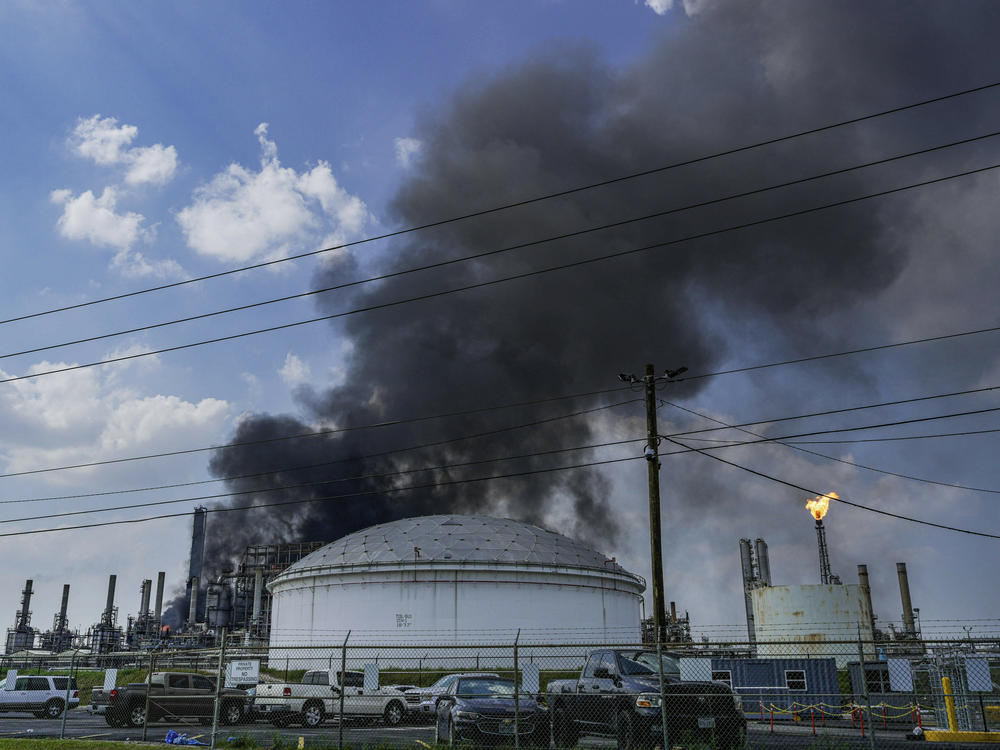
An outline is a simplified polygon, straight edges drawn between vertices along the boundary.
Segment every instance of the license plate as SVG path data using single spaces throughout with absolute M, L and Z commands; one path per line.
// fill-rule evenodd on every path
M 498 730 L 500 734 L 514 734 L 515 726 L 513 720 L 508 719 L 506 720 L 501 720 L 499 724 Z
M 716 726 L 716 722 L 715 717 L 698 717 L 698 725 L 699 729 L 714 729 Z

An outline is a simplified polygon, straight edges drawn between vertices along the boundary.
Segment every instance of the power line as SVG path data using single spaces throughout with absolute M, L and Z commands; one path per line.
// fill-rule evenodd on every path
M 618 446 L 643 441 L 644 437 L 614 441 L 513 455 L 401 470 L 390 472 L 332 478 L 290 485 L 237 491 L 194 497 L 180 498 L 101 508 L 62 512 L 40 515 L 0 520 L 0 524 L 5 524 L 117 511 L 148 507 L 210 500 L 233 496 L 241 496 L 284 491 L 346 482 L 376 479 L 385 479 L 412 474 L 438 471 L 546 456 L 551 455 Z
M 486 459 L 439 466 L 426 467 L 379 474 L 370 474 L 320 480 L 304 483 L 231 492 L 103 508 L 65 512 L 5 520 L 0 523 L 9 523 L 131 509 L 143 507 L 201 501 L 230 496 L 283 491 L 340 482 L 389 477 L 425 471 L 433 471 L 515 459 L 533 457 L 571 451 L 620 445 L 641 440 L 637 438 L 565 449 L 558 449 L 504 458 Z M 832 429 L 803 433 L 809 435 L 877 428 L 902 424 L 983 413 L 987 411 L 1000 411 L 1000 407 L 989 409 L 864 426 Z M 760 436 L 759 440 L 747 441 L 716 446 L 709 449 L 742 447 L 746 445 L 782 441 L 796 436 L 789 436 L 770 438 Z M 688 450 L 668 453 L 660 455 L 675 455 L 689 451 L 702 452 L 696 448 L 684 446 Z M 658 437 L 670 440 L 683 434 L 659 435 Z M 360 456 L 344 460 L 362 460 L 371 456 Z M 641 400 L 635 399 L 617 405 Z M 598 407 L 595 411 L 605 407 Z
M 1000 432 L 1000 428 L 973 430 L 957 432 L 899 436 L 877 438 L 861 439 L 815 440 L 790 442 L 789 445 L 814 444 L 834 444 L 884 442 L 902 441 L 977 435 Z
M 0 478 L 21 476 L 158 458 L 283 441 L 327 436 L 343 431 L 354 431 L 506 409 L 629 391 L 629 385 L 615 388 L 576 393 L 526 401 L 386 421 L 336 430 L 325 430 L 252 440 L 113 459 L 0 474 Z M 723 425 L 719 428 L 707 428 L 671 433 L 672 437 L 686 437 L 726 429 L 737 429 L 764 424 L 769 424 L 928 401 L 1000 390 L 1000 386 L 985 386 L 978 388 L 900 399 L 782 417 L 771 418 L 731 425 L 704 415 L 672 402 L 663 401 L 671 406 Z M 208 480 L 162 485 L 135 489 L 71 495 L 10 500 L 0 500 L 0 504 L 71 499 L 165 489 L 268 475 L 284 472 L 323 467 L 354 459 L 340 460 Z M 380 457 L 398 452 L 438 446 L 446 443 L 488 436 L 502 432 L 583 415 L 643 400 L 636 398 L 522 424 L 446 440 L 356 457 L 360 460 Z M 755 433 L 747 432 L 756 437 L 765 437 Z
M 479 460 L 381 473 L 332 478 L 302 483 L 229 492 L 207 495 L 75 511 L 71 511 L 2 520 L 0 524 L 65 517 L 181 503 L 197 502 L 231 496 L 284 491 L 344 482 L 387 478 L 408 474 L 457 468 L 575 451 L 615 446 L 641 441 L 643 437 L 561 449 L 555 449 L 512 456 Z M 716 446 L 712 448 L 733 448 L 755 443 L 778 442 L 787 438 L 770 438 L 759 436 L 759 440 Z M 875 427 L 894 426 L 897 422 L 880 425 L 833 429 L 811 433 L 818 434 L 848 430 L 870 429 Z M 924 418 L 915 421 L 923 421 L 954 416 L 965 416 L 965 414 Z M 368 459 L 369 455 L 340 460 L 344 461 Z M 678 451 L 661 455 L 676 455 L 686 451 Z M 665 439 L 680 436 L 676 434 L 669 436 L 658 436 Z M 641 399 L 634 399 L 617 405 L 634 402 Z M 741 430 L 752 435 L 756 435 L 746 430 Z M 780 443 L 790 446 L 795 443 Z M 689 451 L 699 451 L 689 447 Z M 692 411 L 678 406 L 686 411 Z
M 208 312 L 83 338 L 1 354 L 0 360 L 114 338 L 247 310 L 353 287 L 494 256 L 518 250 L 663 217 L 681 212 L 713 205 L 826 178 L 987 139 L 1000 135 L 1000 130 L 985 134 L 818 174 L 668 209 L 632 218 L 589 227 L 584 229 L 450 259 L 298 293 Z
M 529 406 L 556 401 L 620 392 L 625 388 L 615 388 L 500 405 L 410 418 L 392 420 L 349 427 L 330 429 L 248 441 L 239 441 L 216 445 L 91 462 L 0 474 L 0 478 L 14 477 L 74 469 L 85 468 L 142 460 L 167 457 L 224 449 L 292 440 L 318 437 L 376 428 L 406 424 L 456 416 L 465 416 L 477 413 Z M 501 429 L 477 434 L 471 437 L 478 437 L 492 434 L 496 432 L 536 425 L 580 415 L 633 402 L 638 399 L 630 399 L 625 401 L 584 410 Z M 455 440 L 445 440 L 417 447 L 431 447 Z
M 835 428 L 773 437 L 762 436 L 757 439 L 731 443 L 724 445 L 712 446 L 702 449 L 690 448 L 697 451 L 737 447 L 784 441 L 821 434 L 839 433 L 882 428 L 944 419 L 978 415 L 1000 411 L 1000 407 L 989 407 L 981 409 L 927 417 L 923 417 L 852 427 Z M 663 435 L 659 437 L 666 439 L 678 437 L 685 438 L 685 432 L 671 435 Z
M 892 518 L 950 531 L 994 539 L 1000 539 L 1000 535 L 957 527 L 916 518 L 868 506 L 839 497 L 836 502 Z M 707 452 L 706 450 L 692 447 L 672 438 L 664 438 L 689 451 L 695 452 L 719 462 L 780 484 L 817 496 L 826 494 L 803 486 L 727 460 Z
M 501 479 L 516 478 L 560 471 L 567 471 L 646 459 L 645 455 L 580 463 L 564 466 L 530 470 L 490 476 L 371 490 L 366 490 L 329 496 L 263 503 L 247 506 L 208 508 L 207 513 L 224 513 L 255 510 L 261 508 L 308 504 L 361 497 L 476 483 Z M 122 519 L 69 526 L 0 533 L 0 538 L 132 524 L 189 516 L 191 512 L 183 512 L 129 519 Z M 840 498 L 838 502 L 885 516 L 945 530 L 985 537 L 1000 539 L 1000 535 L 996 535 L 937 523 L 874 508 Z M 696 452 L 720 462 L 790 487 L 815 495 L 822 493 L 720 458 L 697 448 L 690 447 L 674 439 L 662 436 L 683 449 L 679 452 L 657 454 L 662 457 L 679 453 Z
M 360 245 L 392 238 L 440 226 L 595 189 L 768 146 L 909 110 L 992 89 L 1000 85 L 999 81 L 938 96 L 778 137 L 670 164 L 568 189 L 402 229 L 313 251 L 293 255 L 201 276 L 89 301 L 0 320 L 0 325 L 91 306 L 231 275 Z
M 661 242 L 493 279 L 392 301 L 370 305 L 324 316 L 153 350 L 108 358 L 100 361 L 70 366 L 0 379 L 0 384 L 32 379 L 199 347 L 346 317 L 357 314 L 395 307 L 495 285 L 614 259 L 695 240 L 719 235 L 851 204 L 986 172 L 1000 168 L 1000 163 L 842 200 L 792 212 Z M 707 376 L 703 375 L 678 378 L 675 383 Z M 722 374 L 762 368 L 759 366 L 717 373 Z M 936 340 L 955 337 L 951 334 L 927 340 Z M 1000 326 L 976 332 L 977 333 L 1000 330 Z M 806 361 L 809 357 L 781 364 L 789 364 Z M 888 348 L 902 344 L 896 344 L 873 348 Z
M 800 452 L 869 471 L 912 481 L 950 488 L 993 494 L 1000 494 L 1000 490 L 944 482 L 891 471 L 862 464 L 801 447 L 801 442 L 792 443 L 777 441 L 778 444 L 788 447 Z M 722 429 L 733 428 L 755 437 L 765 437 L 758 433 L 745 429 L 740 425 L 732 425 L 716 418 L 669 401 L 661 400 L 663 403 L 701 418 L 722 425 Z M 704 440 L 704 438 L 685 437 L 684 440 Z
M 718 423 L 723 427 L 690 430 L 671 434 L 672 437 L 684 436 L 684 437 L 727 429 L 739 429 L 747 427 L 832 415 L 883 407 L 917 403 L 953 397 L 991 392 L 1000 389 L 1000 386 L 984 386 L 984 387 L 888 401 L 820 411 L 797 415 L 759 420 L 737 424 L 729 424 L 672 402 L 659 399 L 664 403 L 680 410 L 688 412 L 704 419 Z M 756 433 L 747 432 L 756 437 L 765 437 Z M 824 354 L 816 358 L 824 358 Z

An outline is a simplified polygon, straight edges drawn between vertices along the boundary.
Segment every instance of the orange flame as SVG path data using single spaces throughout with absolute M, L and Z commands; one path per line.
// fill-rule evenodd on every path
M 822 520 L 828 511 L 830 504 L 830 500 L 840 499 L 836 492 L 831 492 L 813 499 L 807 500 L 805 506 L 812 514 L 817 521 Z

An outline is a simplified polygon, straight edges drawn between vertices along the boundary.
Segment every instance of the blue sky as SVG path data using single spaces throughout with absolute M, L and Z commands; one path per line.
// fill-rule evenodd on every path
M 463 95 L 474 98 L 535 60 L 592 55 L 612 87 L 655 99 L 662 71 L 662 130 L 712 150 L 743 142 L 753 133 L 799 126 L 768 111 L 794 112 L 797 86 L 821 90 L 829 107 L 802 107 L 802 123 L 818 124 L 920 98 L 925 91 L 897 83 L 910 58 L 890 50 L 869 74 L 840 80 L 822 56 L 795 45 L 810 22 L 763 4 L 759 19 L 744 18 L 725 3 L 555 2 L 479 3 L 434 0 L 408 3 L 173 3 L 157 7 L 122 3 L 14 2 L 0 6 L 0 129 L 0 245 L 4 319 L 377 235 L 408 223 L 440 150 L 422 162 L 428 134 L 440 134 Z M 321 324 L 61 375 L 0 384 L 0 471 L 10 472 L 224 443 L 249 415 L 290 413 L 312 426 L 329 426 L 302 397 L 351 381 L 358 330 Z M 713 365 L 737 365 L 987 325 L 995 305 L 973 292 L 989 281 L 995 180 L 986 179 L 878 211 L 879 246 L 906 245 L 909 255 L 841 318 L 801 303 L 798 323 L 764 302 L 748 316 L 722 298 L 704 295 L 698 329 L 721 346 Z M 772 568 L 783 583 L 812 581 L 813 539 L 808 515 L 796 517 L 802 529 L 775 529 L 774 520 L 786 511 L 752 504 L 783 493 L 713 467 L 678 471 L 664 464 L 668 494 L 724 492 L 747 499 L 715 516 L 667 509 L 674 536 L 667 558 L 669 595 L 705 625 L 739 622 L 737 538 L 744 535 L 772 537 Z M 683 402 L 734 422 L 1000 383 L 1000 360 L 992 342 L 943 343 L 936 350 L 876 355 L 841 373 L 814 369 L 713 382 Z M 96 619 L 108 572 L 119 574 L 119 606 L 133 612 L 139 583 L 164 568 L 171 586 L 180 585 L 186 570 L 188 520 L 176 520 L 0 540 L 6 558 L 18 560 L 0 582 L 0 618 L 12 617 L 24 578 L 35 578 L 34 625 L 45 627 L 66 581 L 72 584 L 71 622 L 84 628 Z M 829 533 L 835 568 L 852 581 L 855 563 L 870 563 L 878 608 L 897 621 L 892 561 L 909 560 L 916 604 L 943 617 L 992 617 L 1000 602 L 949 582 L 996 564 L 996 540 L 966 540 L 856 515 L 838 530 L 833 513 Z M 336 267 L 310 259 L 84 309 L 0 326 L 1 352 L 13 352 L 302 291 Z M 843 484 L 902 512 L 1000 532 L 997 516 L 986 498 L 825 466 L 771 448 L 734 453 L 809 486 Z M 47 352 L 0 359 L 6 377 L 300 320 L 329 311 L 308 298 L 231 315 Z M 0 499 L 12 500 L 207 479 L 208 455 L 0 479 Z M 830 448 L 861 463 L 978 486 L 1000 486 L 989 436 L 974 441 Z M 724 50 L 760 23 L 772 36 L 755 59 L 773 97 L 759 99 L 760 115 L 745 122 L 727 115 L 731 101 L 755 101 L 694 54 L 699 38 Z M 634 467 L 605 473 L 625 529 L 609 553 L 646 576 L 643 478 Z M 932 127 L 914 117 L 852 139 L 850 153 L 874 158 L 881 148 L 964 135 L 943 115 Z M 101 506 L 108 498 L 2 504 L 0 518 Z M 379 243 L 350 251 L 361 273 L 387 268 L 404 245 Z M 926 96 L 990 81 L 985 67 L 942 75 Z M 597 424 L 600 435 L 630 435 L 636 421 L 622 417 Z M 739 185 L 739 165 L 714 177 L 713 186 Z M 61 519 L 17 524 L 18 530 L 75 522 Z M 839 152 L 833 138 L 815 148 L 827 158 Z M 961 426 L 987 428 L 996 421 L 988 414 Z M 969 162 L 990 156 L 986 146 L 961 157 Z M 687 417 L 663 411 L 665 421 L 681 428 Z M 694 554 L 706 561 L 695 573 L 683 565 Z M 569 511 L 555 499 L 553 524 Z M 823 330 L 810 349 L 810 323 Z M 137 509 L 98 518 L 143 516 Z M 455 403 L 476 402 L 472 389 Z M 630 363 L 607 363 L 611 375 Z M 697 298 L 697 279 L 685 291 Z

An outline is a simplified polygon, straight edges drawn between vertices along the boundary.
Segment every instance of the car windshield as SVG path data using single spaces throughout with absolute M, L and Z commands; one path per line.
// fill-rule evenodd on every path
M 514 681 L 494 678 L 469 678 L 460 680 L 456 692 L 459 696 L 468 697 L 512 697 L 514 693 Z
M 680 666 L 678 657 L 667 654 L 661 654 L 661 660 L 663 673 L 667 675 L 680 676 Z M 657 671 L 657 658 L 655 653 L 651 652 L 639 652 L 634 655 L 633 660 L 648 667 L 652 671 Z
M 445 675 L 435 682 L 430 688 L 445 688 L 449 686 L 454 681 L 455 677 L 454 675 Z
M 649 674 L 655 671 L 647 665 L 620 655 L 619 661 L 622 673 L 626 675 Z

